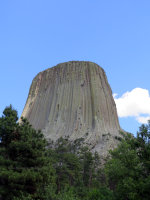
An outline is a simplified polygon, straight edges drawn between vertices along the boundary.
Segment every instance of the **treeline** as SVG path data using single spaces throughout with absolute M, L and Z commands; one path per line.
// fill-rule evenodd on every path
M 83 141 L 83 138 L 71 142 L 66 138 L 60 138 L 55 143 L 51 141 L 47 142 L 44 138 L 43 134 L 39 131 L 34 130 L 26 119 L 22 119 L 22 123 L 18 123 L 17 111 L 12 108 L 12 106 L 6 107 L 0 120 L 0 200 L 82 200 L 144 200 L 148 200 L 150 195 L 150 122 L 146 125 L 142 125 L 140 128 L 136 138 L 129 134 L 123 136 L 119 146 L 115 150 L 111 151 L 105 162 L 105 165 L 100 162 L 101 159 L 97 153 L 93 154 L 89 151 L 88 147 L 82 145 Z

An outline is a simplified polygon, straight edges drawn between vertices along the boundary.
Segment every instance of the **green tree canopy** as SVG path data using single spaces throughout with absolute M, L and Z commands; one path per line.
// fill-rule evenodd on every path
M 116 200 L 148 200 L 150 195 L 150 189 L 149 191 L 150 185 L 150 120 L 147 125 L 142 125 L 139 129 L 139 131 L 136 138 L 134 137 L 130 134 L 124 135 L 124 138 L 120 144 L 115 150 L 111 151 L 111 158 L 107 163 L 105 169 L 105 170 L 110 188 L 114 191 Z
M 12 108 L 12 106 L 10 106 L 5 109 L 0 120 L 0 200 L 82 200 L 149 200 L 150 192 L 150 120 L 147 124 L 140 127 L 136 137 L 134 137 L 130 134 L 124 134 L 124 136 L 117 148 L 110 151 L 110 156 L 105 165 L 102 166 L 100 162 L 99 154 L 91 152 L 88 147 L 83 145 L 84 142 L 82 138 L 75 141 L 71 141 L 67 138 L 60 138 L 56 141 L 46 142 L 42 133 L 39 131 L 34 130 L 27 120 L 23 118 L 22 119 L 21 123 L 18 123 L 17 111 Z
M 0 145 L 0 164 L 1 168 L 0 173 L 0 198 L 3 200 L 11 200 L 16 198 L 21 199 L 25 198 L 34 199 L 47 199 L 47 194 L 48 186 L 53 186 L 54 182 L 54 177 L 55 172 L 52 166 L 49 158 L 47 152 L 46 146 L 47 144 L 44 138 L 42 133 L 33 129 L 26 119 L 22 119 L 21 123 L 16 122 L 18 121 L 17 112 L 10 106 L 4 110 L 3 115 L 0 119 L 0 136 L 1 140 Z

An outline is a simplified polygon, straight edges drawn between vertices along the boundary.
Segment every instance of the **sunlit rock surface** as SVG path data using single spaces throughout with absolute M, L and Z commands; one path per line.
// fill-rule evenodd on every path
M 119 125 L 115 102 L 112 96 L 112 92 L 107 80 L 104 70 L 95 63 L 90 62 L 70 61 L 72 62 L 61 63 L 56 66 L 39 73 L 33 80 L 25 107 L 23 111 L 22 116 L 28 119 L 35 129 L 41 129 L 47 139 L 57 140 L 61 136 L 63 137 L 68 136 L 71 141 L 83 137 L 92 151 L 98 151 L 100 154 L 105 156 L 110 148 L 114 148 L 118 142 L 116 138 L 120 137 L 119 131 L 121 130 Z

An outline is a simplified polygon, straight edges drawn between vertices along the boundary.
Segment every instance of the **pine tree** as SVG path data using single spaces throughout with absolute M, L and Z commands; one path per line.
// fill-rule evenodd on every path
M 17 121 L 18 119 L 17 112 L 10 106 L 4 110 L 3 115 L 0 119 L 0 169 L 0 199 L 4 200 L 21 199 L 39 199 L 41 200 L 48 199 L 48 186 L 52 188 L 54 186 L 55 178 L 55 172 L 48 157 L 46 146 L 47 145 L 46 141 L 43 136 L 43 134 L 39 131 L 34 130 L 27 120 L 22 118 L 21 125 Z
M 131 134 L 127 134 L 121 142 L 119 146 L 115 150 L 111 151 L 111 158 L 107 163 L 105 169 L 107 176 L 110 188 L 114 190 L 116 200 L 127 200 L 125 199 L 132 200 L 148 200 L 149 198 L 150 192 L 149 187 L 150 189 L 150 123 L 149 121 L 148 125 L 142 125 L 140 128 L 138 134 L 137 132 L 137 137 L 133 137 Z

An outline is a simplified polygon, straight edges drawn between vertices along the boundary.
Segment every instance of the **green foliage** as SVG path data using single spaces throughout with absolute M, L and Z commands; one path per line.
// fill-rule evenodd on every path
M 114 192 L 116 197 L 116 199 L 121 200 L 127 200 L 125 199 L 134 200 L 149 199 L 150 192 L 148 188 L 150 188 L 150 132 L 150 123 L 149 121 L 148 125 L 142 125 L 140 128 L 136 138 L 135 138 L 130 134 L 125 135 L 124 138 L 118 147 L 114 150 L 110 152 L 111 154 L 111 158 L 107 163 L 105 169 L 105 170 L 110 188 L 115 191 Z
M 39 131 L 35 131 L 27 121 L 26 119 L 22 119 L 22 124 L 17 123 L 18 118 L 17 113 L 11 106 L 4 109 L 3 115 L 0 119 L 0 136 L 1 140 L 0 147 L 0 164 L 1 168 L 0 173 L 0 189 L 1 199 L 10 200 L 17 198 L 23 199 L 46 199 L 46 195 L 47 185 L 51 183 L 52 185 L 54 182 L 54 175 L 55 171 L 52 166 L 48 157 L 46 146 L 46 142 L 41 132 Z
M 99 166 L 99 157 L 97 153 L 93 155 L 89 150 L 87 147 L 81 147 L 81 143 L 83 140 L 79 139 L 72 143 L 67 139 L 69 138 L 61 138 L 57 140 L 55 144 L 51 143 L 49 152 L 50 152 L 50 156 L 53 160 L 53 166 L 56 170 L 56 174 L 57 176 L 56 180 L 57 188 L 57 192 L 59 193 L 69 187 L 74 187 L 76 188 L 76 192 L 82 196 L 86 195 L 84 194 L 87 189 L 85 188 L 89 188 L 95 186 L 93 185 L 98 185 L 98 175 L 97 177 Z
M 110 151 L 110 156 L 105 165 L 101 165 L 99 155 L 91 153 L 87 146 L 83 146 L 83 138 L 78 139 L 72 143 L 68 138 L 59 138 L 55 143 L 51 141 L 52 142 L 47 143 L 42 133 L 39 131 L 34 130 L 27 120 L 22 118 L 22 122 L 18 123 L 17 111 L 16 111 L 10 106 L 5 109 L 1 118 L 0 119 L 0 153 L 0 200 L 82 200 L 148 200 L 150 195 L 150 120 L 147 125 L 142 125 L 140 128 L 136 138 L 129 134 L 124 134 L 124 138 L 115 138 L 121 142 L 116 149 Z
M 106 187 L 102 187 L 98 188 L 95 188 L 90 190 L 87 195 L 87 200 L 114 200 L 113 192 Z
M 62 192 L 57 195 L 56 200 L 80 200 L 75 194 L 73 190 L 71 189 L 68 190 L 63 192 Z

